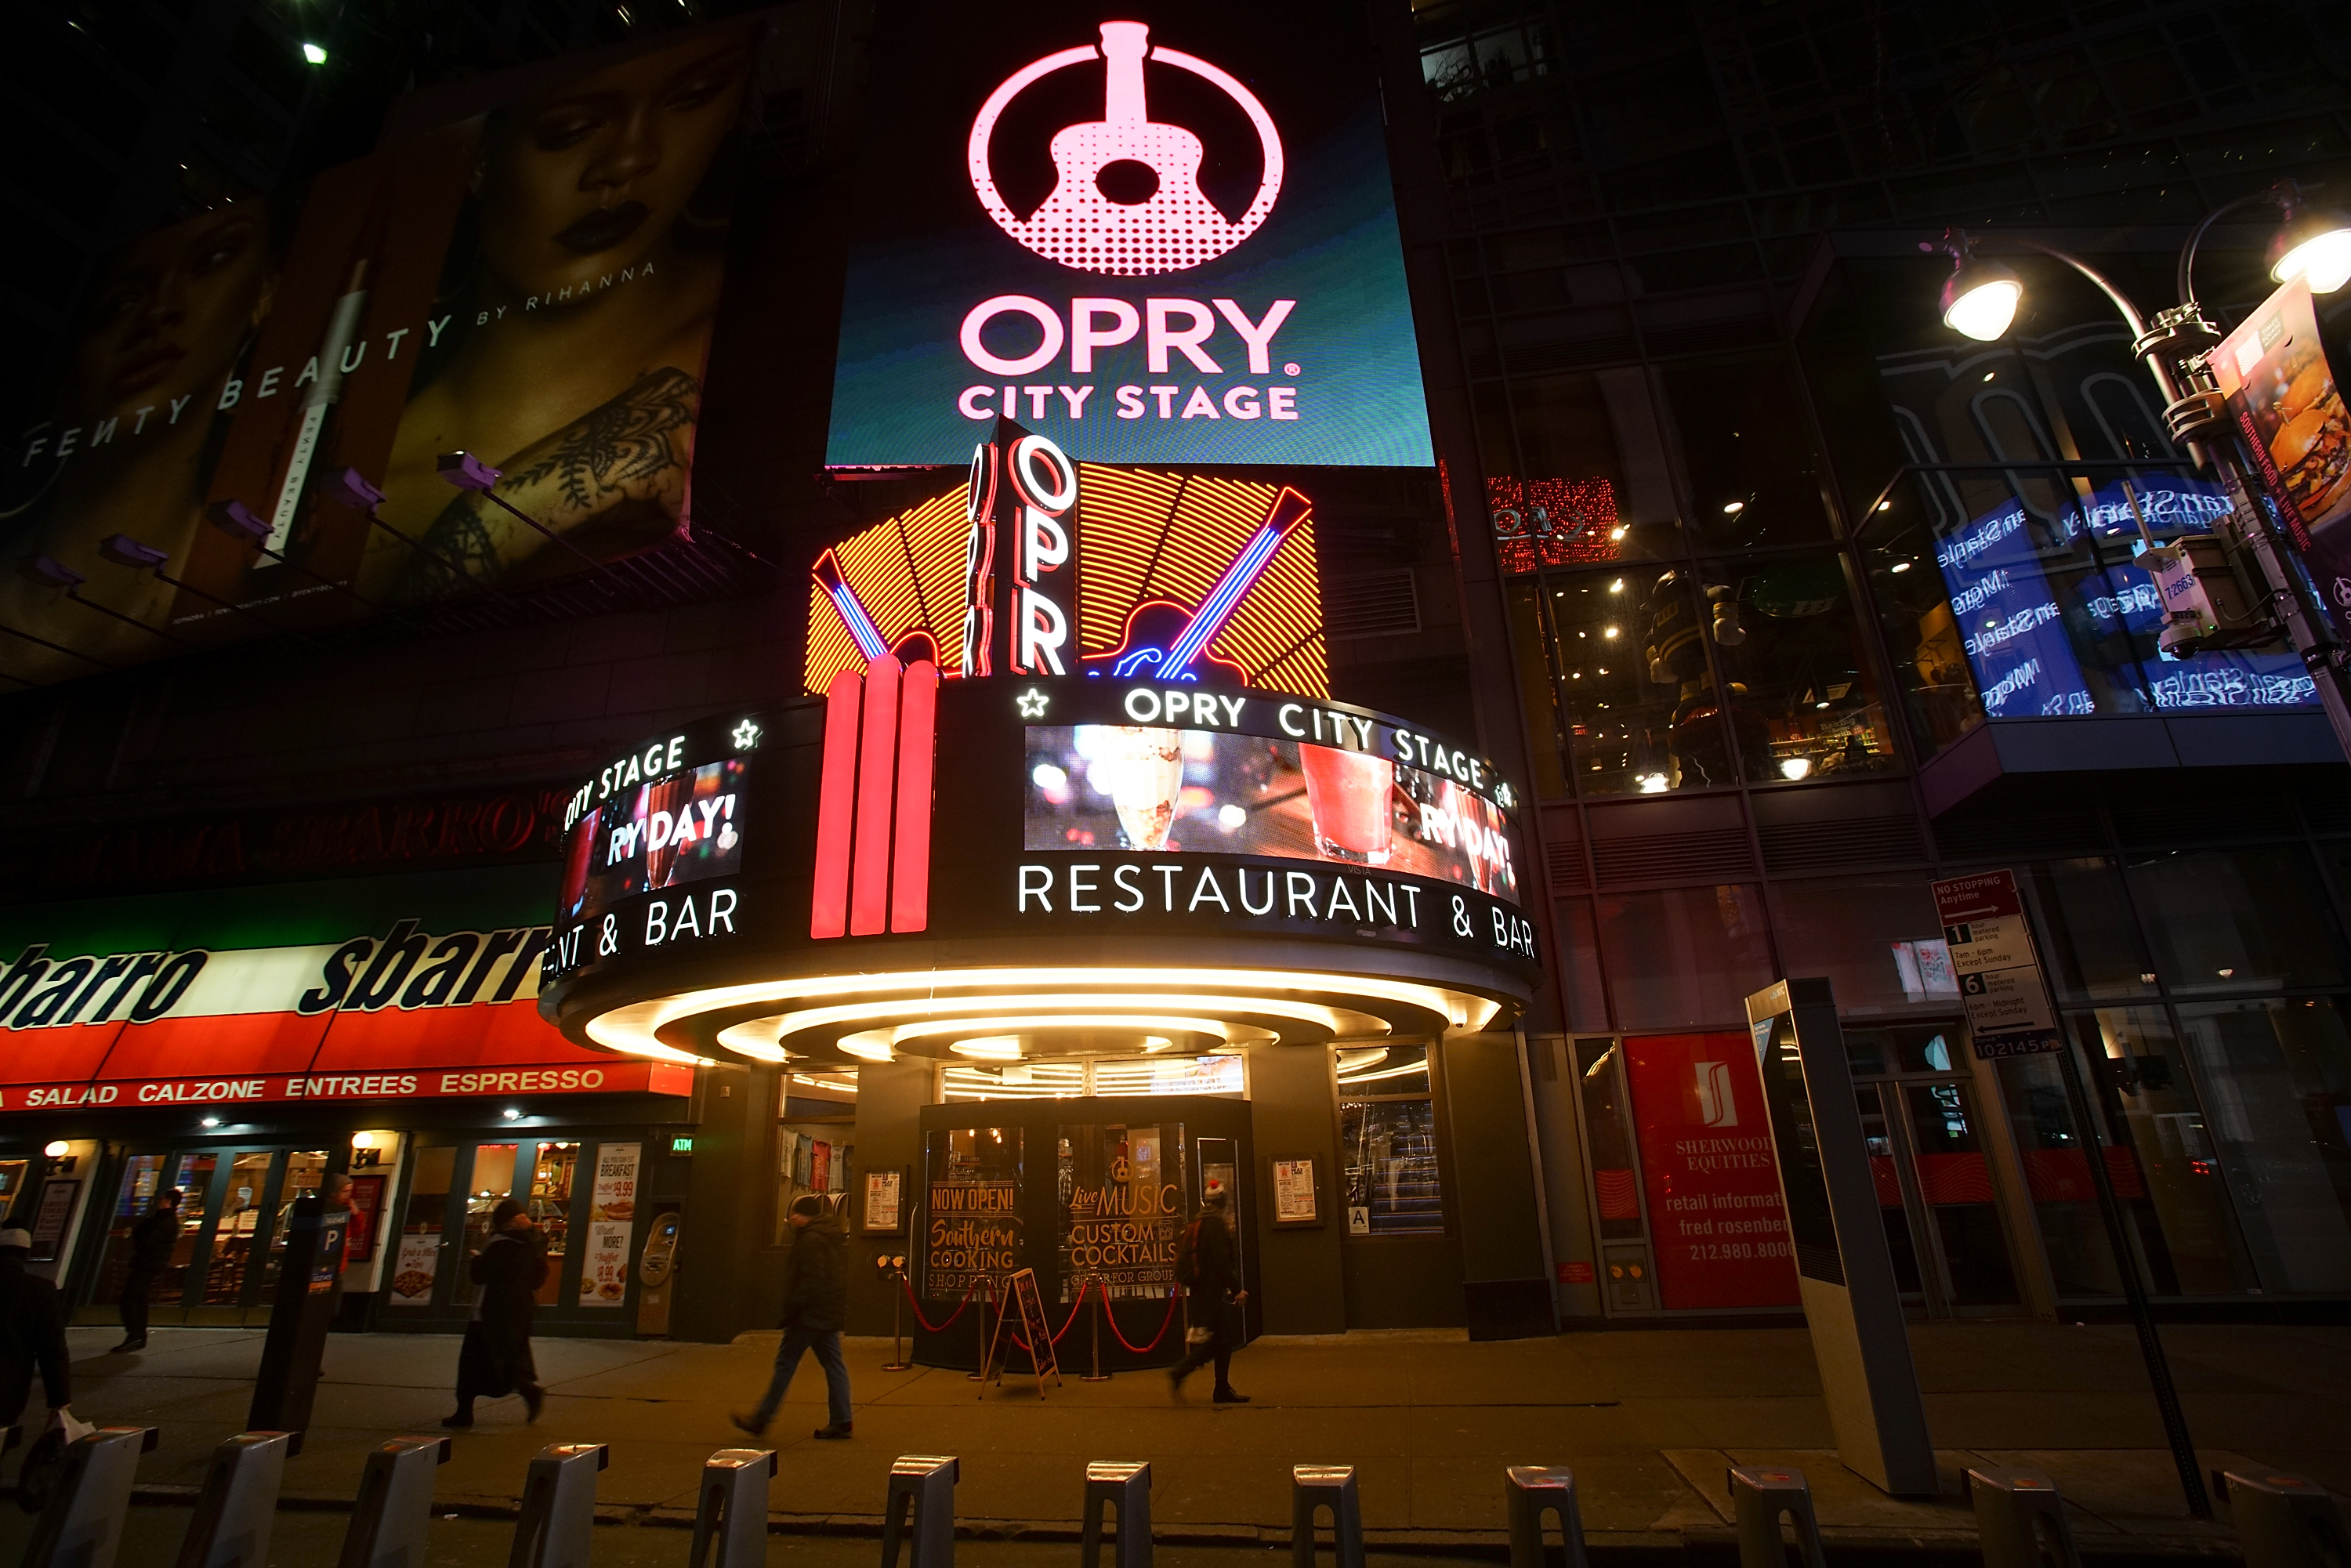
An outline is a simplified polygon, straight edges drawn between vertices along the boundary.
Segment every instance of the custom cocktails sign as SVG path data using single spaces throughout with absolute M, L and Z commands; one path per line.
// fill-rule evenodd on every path
M 1092 461 L 1425 465 L 1433 463 L 1372 62 L 1357 14 L 1325 0 L 1273 7 L 1222 4 L 934 8 L 884 55 L 841 324 L 828 462 L 838 466 L 957 464 L 998 416 L 1022 419 Z

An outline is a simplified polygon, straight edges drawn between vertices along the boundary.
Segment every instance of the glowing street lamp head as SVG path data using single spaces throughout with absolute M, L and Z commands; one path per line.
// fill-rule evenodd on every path
M 2332 293 L 2351 280 L 2351 215 L 2338 210 L 2304 207 L 2296 197 L 2285 199 L 2286 217 L 2269 245 L 2267 257 L 2269 276 L 2279 284 L 2304 277 L 2315 294 Z
M 1962 246 L 1955 252 L 1955 271 L 1942 287 L 1939 315 L 1946 325 L 1974 340 L 1991 341 L 2002 337 L 2011 324 L 2022 294 L 2022 281 L 2012 270 L 2000 262 L 1978 258 Z

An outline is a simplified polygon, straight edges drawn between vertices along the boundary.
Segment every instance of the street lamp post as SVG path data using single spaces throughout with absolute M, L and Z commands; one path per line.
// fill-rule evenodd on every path
M 2028 236 L 2003 234 L 2002 240 L 2064 263 L 2105 293 L 2133 333 L 2133 352 L 2145 362 L 2163 397 L 2165 428 L 2198 465 L 2217 471 L 2231 506 L 2224 537 L 2252 555 L 2269 595 L 2272 617 L 2308 669 L 2339 747 L 2351 760 L 2351 672 L 2346 672 L 2346 653 L 2289 563 L 2267 512 L 2255 502 L 2231 441 L 2226 403 L 2205 357 L 2223 336 L 2203 315 L 2193 288 L 2193 267 L 2199 246 L 2218 218 L 2264 200 L 2279 206 L 2283 220 L 2268 250 L 2270 275 L 2280 283 L 2305 277 L 2315 292 L 2329 293 L 2351 280 L 2351 215 L 2309 206 L 2291 183 L 2225 204 L 2206 215 L 2183 248 L 2178 267 L 2179 304 L 2147 319 L 2120 287 L 2079 256 Z M 1954 258 L 1954 273 L 1942 288 L 1941 315 L 1947 325 L 1978 340 L 1993 340 L 2007 332 L 2024 287 L 2016 272 L 1997 260 L 1977 256 L 1970 237 L 1954 229 L 1941 246 Z

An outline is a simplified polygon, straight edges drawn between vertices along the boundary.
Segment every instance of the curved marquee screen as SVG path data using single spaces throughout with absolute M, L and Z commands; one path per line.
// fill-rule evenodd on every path
M 844 973 L 879 962 L 872 947 L 905 942 L 1082 935 L 1185 939 L 1250 936 L 1416 950 L 1478 960 L 1523 977 L 1538 967 L 1532 925 L 1520 911 L 1523 859 L 1512 789 L 1484 758 L 1395 717 L 1303 695 L 1089 677 L 943 682 L 931 664 L 883 657 L 861 675 L 843 671 L 826 697 L 706 722 L 651 741 L 601 768 L 575 794 L 560 918 L 545 959 L 549 1009 L 573 981 L 611 979 L 633 995 L 726 982 L 759 971 L 823 972 L 833 951 Z

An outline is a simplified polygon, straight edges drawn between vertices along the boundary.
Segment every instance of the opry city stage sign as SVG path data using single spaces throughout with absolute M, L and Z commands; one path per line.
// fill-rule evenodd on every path
M 981 18 L 941 16 L 903 65 L 922 85 L 885 95 L 890 113 L 875 130 L 872 199 L 850 269 L 828 462 L 841 467 L 951 463 L 967 423 L 1022 418 L 1099 462 L 1429 465 L 1431 455 L 1371 66 L 1353 16 L 1311 1 L 1275 12 L 1202 5 L 1161 26 L 1053 5 L 986 16 L 985 36 L 964 39 Z M 1048 45 L 987 85 L 965 78 L 972 63 Z

